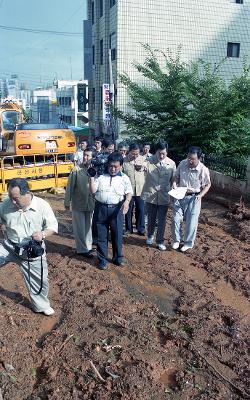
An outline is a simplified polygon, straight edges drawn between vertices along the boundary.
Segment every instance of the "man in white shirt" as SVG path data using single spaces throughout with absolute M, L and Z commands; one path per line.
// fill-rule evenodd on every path
M 82 140 L 79 145 L 79 148 L 75 154 L 74 159 L 75 165 L 81 165 L 83 161 L 83 156 L 84 152 L 86 149 L 88 145 L 88 144 L 87 140 Z
M 90 177 L 90 190 L 95 196 L 96 203 L 95 208 L 97 236 L 97 254 L 99 262 L 98 267 L 99 269 L 103 270 L 107 269 L 108 263 L 108 236 L 109 228 L 111 231 L 111 237 L 113 253 L 113 263 L 119 266 L 123 265 L 122 247 L 123 227 L 123 217 L 128 211 L 133 191 L 128 176 L 121 172 L 123 161 L 121 154 L 114 152 L 108 156 L 108 172 L 96 178 Z
M 180 187 L 186 187 L 187 189 L 185 197 L 183 199 L 174 201 L 173 211 L 172 234 L 174 243 L 173 243 L 172 248 L 176 250 L 179 248 L 182 237 L 182 224 L 185 220 L 185 229 L 184 244 L 180 250 L 183 252 L 193 248 L 196 236 L 199 216 L 201 208 L 201 201 L 204 196 L 209 190 L 211 186 L 209 170 L 200 160 L 202 153 L 201 148 L 193 146 L 189 148 L 187 158 L 181 161 L 175 172 L 173 182 L 173 188 Z
M 0 245 L 0 267 L 9 262 L 13 262 L 19 265 L 24 278 L 25 283 L 28 288 L 33 310 L 39 313 L 43 313 L 48 316 L 53 315 L 55 311 L 50 306 L 48 295 L 48 267 L 45 253 L 38 256 L 34 254 L 30 255 L 27 246 L 30 246 L 31 239 L 36 240 L 39 249 L 45 249 L 44 239 L 58 232 L 58 224 L 54 214 L 49 204 L 44 200 L 32 194 L 29 190 L 27 180 L 20 178 L 9 180 L 8 189 L 8 198 L 1 203 L 0 208 L 0 219 L 5 238 Z

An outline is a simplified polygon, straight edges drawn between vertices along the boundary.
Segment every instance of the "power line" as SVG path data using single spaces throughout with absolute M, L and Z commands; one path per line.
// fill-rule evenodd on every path
M 4 30 L 17 31 L 27 32 L 31 33 L 40 34 L 50 34 L 62 36 L 82 36 L 82 33 L 80 32 L 65 32 L 45 30 L 35 29 L 26 28 L 18 27 L 12 27 L 1 25 L 0 24 L 0 29 Z

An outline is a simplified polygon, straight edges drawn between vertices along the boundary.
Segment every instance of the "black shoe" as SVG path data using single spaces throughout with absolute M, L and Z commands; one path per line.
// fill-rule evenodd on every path
M 126 236 L 134 233 L 132 232 L 134 231 L 127 230 L 125 231 L 124 231 L 123 235 Z
M 123 259 L 124 260 L 119 260 L 119 261 L 115 259 L 112 259 L 112 263 L 115 265 L 120 266 L 127 266 L 127 264 L 125 260 Z
M 108 265 L 106 261 L 100 261 L 97 267 L 98 269 L 102 270 L 106 270 L 108 267 Z
M 139 231 L 136 233 L 140 236 L 145 236 L 145 232 L 141 232 Z
M 94 258 L 94 253 L 93 255 L 92 251 L 87 251 L 89 252 L 85 252 L 81 253 L 81 257 L 82 256 L 86 258 L 90 259 Z

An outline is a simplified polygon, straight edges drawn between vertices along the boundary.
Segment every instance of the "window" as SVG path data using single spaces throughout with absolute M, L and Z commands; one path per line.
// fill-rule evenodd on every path
M 110 9 L 112 7 L 116 4 L 116 0 L 110 0 Z
M 103 65 L 103 39 L 101 39 L 100 42 L 100 64 Z
M 117 60 L 116 59 L 116 34 L 117 33 L 113 32 L 112 33 L 109 37 L 109 47 L 111 50 L 111 61 Z
M 234 57 L 239 58 L 240 54 L 240 43 L 236 43 L 228 42 L 227 47 L 227 57 Z
M 95 47 L 93 44 L 92 49 L 92 64 L 95 65 Z
M 102 111 L 103 107 L 103 88 L 101 85 L 100 90 L 100 108 Z
M 99 17 L 101 18 L 103 15 L 103 0 L 99 0 Z
M 94 1 L 92 1 L 91 10 L 91 12 L 92 26 L 95 22 L 95 10 Z
M 95 88 L 92 88 L 92 106 L 94 110 L 95 108 Z
M 243 0 L 235 0 L 235 3 L 239 4 L 243 4 Z

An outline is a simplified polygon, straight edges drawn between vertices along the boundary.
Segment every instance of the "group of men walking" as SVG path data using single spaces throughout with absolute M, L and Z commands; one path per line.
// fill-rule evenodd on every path
M 109 237 L 113 246 L 112 263 L 119 266 L 123 265 L 122 242 L 124 233 L 132 234 L 134 232 L 133 211 L 135 207 L 135 225 L 137 234 L 143 236 L 147 233 L 146 244 L 150 246 L 155 242 L 159 250 L 166 250 L 164 239 L 166 220 L 170 199 L 168 192 L 173 188 L 185 187 L 185 194 L 180 198 L 176 198 L 173 203 L 172 237 L 173 239 L 172 248 L 184 252 L 193 247 L 195 240 L 202 198 L 210 188 L 210 179 L 208 170 L 201 161 L 201 148 L 191 147 L 186 158 L 176 167 L 175 162 L 168 157 L 168 146 L 163 140 L 156 144 L 154 155 L 150 154 L 150 144 L 145 144 L 143 154 L 141 154 L 139 145 L 133 142 L 128 149 L 124 144 L 120 144 L 117 152 L 113 142 L 106 142 L 103 147 L 102 138 L 95 138 L 95 147 L 89 147 L 85 141 L 75 156 L 75 165 L 69 176 L 64 202 L 66 210 L 72 209 L 72 222 L 77 254 L 87 258 L 93 258 L 93 238 L 97 247 L 98 269 L 106 270 L 109 262 L 108 251 Z M 30 192 L 28 182 L 24 179 L 19 178 L 8 181 L 8 198 L 0 204 L 0 220 L 4 238 L 0 246 L 0 267 L 9 262 L 17 263 L 20 267 L 30 296 L 33 311 L 49 316 L 55 314 L 48 298 L 48 272 L 44 239 L 58 231 L 58 224 L 50 205 Z M 93 173 L 93 164 L 98 169 L 95 177 Z M 185 233 L 182 232 L 182 222 L 185 222 Z M 145 214 L 147 218 L 147 231 L 145 227 Z M 105 169 L 99 167 L 103 165 L 104 159 Z M 125 232 L 124 231 L 124 215 L 125 219 Z
M 115 151 L 113 142 L 102 143 L 102 139 L 98 137 L 94 142 L 95 148 L 89 147 L 86 141 L 81 161 L 76 161 L 76 165 L 69 177 L 64 204 L 66 209 L 72 208 L 72 221 L 77 253 L 88 258 L 93 258 L 92 245 L 93 241 L 97 247 L 98 269 L 106 269 L 110 260 L 108 256 L 108 244 L 110 231 L 113 253 L 112 262 L 120 266 L 125 263 L 122 254 L 122 236 L 134 233 L 133 219 L 135 214 L 135 223 L 136 233 L 141 236 L 146 235 L 146 243 L 149 247 L 155 242 L 158 249 L 162 251 L 166 250 L 164 239 L 167 213 L 170 202 L 169 192 L 172 188 L 185 187 L 185 193 L 184 198 L 175 198 L 173 204 L 172 233 L 172 248 L 184 252 L 192 248 L 195 241 L 201 205 L 201 200 L 211 186 L 209 172 L 201 160 L 202 152 L 199 147 L 190 147 L 187 158 L 181 162 L 177 168 L 175 162 L 168 157 L 168 146 L 166 142 L 160 140 L 155 147 L 155 155 L 150 154 L 150 144 L 146 143 L 141 154 L 140 147 L 137 143 L 133 143 L 128 147 L 121 143 Z M 94 159 L 103 158 L 106 153 L 106 169 L 94 177 L 89 176 L 88 170 Z M 181 232 L 183 223 L 185 221 L 185 232 Z M 145 215 L 147 220 L 147 230 L 145 226 Z

